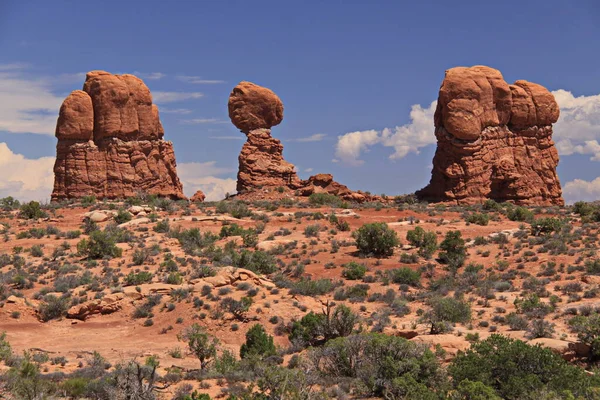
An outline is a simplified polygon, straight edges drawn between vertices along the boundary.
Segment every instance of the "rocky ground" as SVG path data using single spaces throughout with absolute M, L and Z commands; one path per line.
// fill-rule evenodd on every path
M 169 377 L 166 392 L 173 394 L 178 386 L 189 384 L 215 397 L 225 394 L 233 384 L 213 376 L 200 380 L 187 379 L 185 373 L 199 369 L 200 363 L 181 336 L 194 323 L 219 340 L 218 353 L 229 350 L 238 358 L 248 330 L 258 323 L 272 336 L 285 365 L 297 354 L 306 354 L 304 346 L 290 340 L 292 324 L 311 312 L 318 314 L 345 303 L 357 317 L 354 331 L 380 332 L 428 345 L 446 364 L 473 342 L 497 333 L 549 347 L 571 362 L 584 363 L 590 351 L 569 323 L 575 315 L 589 315 L 600 308 L 600 268 L 597 260 L 599 223 L 579 208 L 521 208 L 489 202 L 484 206 L 460 207 L 444 205 L 381 203 L 350 204 L 325 195 L 299 200 L 293 197 L 277 201 L 202 203 L 137 198 L 122 202 L 56 203 L 31 213 L 6 205 L 0 216 L 0 327 L 16 355 L 27 351 L 40 363 L 43 373 L 78 371 L 97 351 L 111 366 L 156 355 L 160 363 L 158 374 Z M 400 239 L 389 256 L 367 255 L 357 247 L 355 234 L 364 224 L 383 223 Z M 470 317 L 442 322 L 432 329 L 432 299 L 457 298 L 470 309 Z M 459 231 L 467 252 L 465 261 L 456 265 L 445 261 L 439 246 L 450 232 Z M 434 234 L 438 246 L 431 246 L 429 254 L 406 237 L 418 227 Z M 106 233 L 103 242 L 97 232 Z

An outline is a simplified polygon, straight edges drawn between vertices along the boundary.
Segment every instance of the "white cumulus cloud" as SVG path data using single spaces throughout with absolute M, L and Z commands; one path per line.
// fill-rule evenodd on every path
M 411 152 L 418 154 L 421 148 L 428 145 L 436 143 L 436 139 L 433 130 L 433 116 L 437 102 L 433 101 L 428 108 L 424 108 L 420 105 L 413 105 L 410 114 L 411 123 L 393 128 L 385 128 L 381 132 L 376 130 L 357 131 L 338 136 L 338 140 L 335 153 L 336 157 L 335 161 L 341 161 L 347 164 L 356 166 L 364 163 L 360 158 L 361 153 L 368 151 L 370 147 L 377 144 L 393 148 L 394 152 L 388 157 L 391 159 L 399 159 L 404 157 Z
M 205 195 L 207 201 L 216 201 L 224 199 L 227 193 L 232 194 L 236 193 L 236 179 L 230 178 L 220 178 L 217 176 L 233 172 L 233 170 L 227 168 L 217 167 L 215 161 L 210 161 L 201 163 L 197 162 L 179 163 L 177 168 L 179 177 L 182 182 L 186 196 L 190 197 L 198 190 L 202 190 Z
M 563 196 L 567 204 L 571 204 L 577 201 L 594 201 L 600 199 L 600 176 L 591 181 L 588 181 L 580 179 L 576 179 L 565 184 L 563 188 Z
M 159 104 L 163 104 L 176 102 L 200 98 L 204 96 L 203 93 L 197 92 L 180 92 L 158 91 L 152 92 L 152 96 L 154 103 Z
M 53 187 L 53 168 L 55 157 L 44 157 L 36 159 L 29 159 L 20 154 L 14 153 L 5 142 L 0 143 L 0 144 L 0 169 L 2 172 L 0 175 L 0 198 L 11 196 L 22 201 L 28 201 L 32 200 L 41 201 L 45 201 L 49 200 Z
M 558 90 L 552 92 L 560 108 L 560 118 L 553 128 L 554 133 L 553 137 L 560 155 L 582 154 L 586 155 L 590 155 L 592 160 L 596 161 L 600 161 L 600 146 L 598 142 L 600 139 L 600 95 L 583 96 L 575 97 L 571 92 L 563 90 Z

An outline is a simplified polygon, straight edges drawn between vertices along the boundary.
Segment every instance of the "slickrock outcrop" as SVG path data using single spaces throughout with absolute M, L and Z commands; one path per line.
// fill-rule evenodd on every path
M 248 196 L 262 191 L 261 195 L 274 188 L 286 188 L 306 197 L 313 193 L 330 193 L 347 200 L 361 202 L 374 200 L 380 198 L 359 192 L 353 192 L 345 186 L 333 181 L 332 175 L 326 174 L 318 174 L 304 181 L 298 177 L 294 165 L 286 161 L 283 157 L 283 146 L 279 140 L 272 137 L 270 127 L 280 124 L 283 119 L 283 103 L 273 91 L 250 82 L 243 82 L 238 84 L 231 92 L 228 104 L 229 115 L 233 124 L 247 136 L 247 141 L 244 145 L 238 159 L 239 165 L 237 180 L 237 191 L 242 196 Z
M 559 160 L 557 151 L 552 140 L 552 124 L 558 120 L 559 108 L 552 94 L 540 85 L 519 79 L 512 85 L 507 84 L 498 70 L 484 66 L 459 67 L 448 70 L 440 88 L 434 120 L 437 148 L 433 161 L 432 177 L 429 185 L 416 193 L 419 198 L 428 201 L 451 201 L 460 204 L 476 204 L 491 199 L 525 205 L 563 205 L 562 192 L 556 169 Z
M 152 97 L 149 90 L 142 80 L 132 75 L 115 75 L 102 71 L 92 71 L 87 74 L 83 89 L 74 91 L 66 98 L 61 107 L 55 133 L 57 140 L 57 156 L 54 168 L 55 178 L 52 200 L 58 200 L 93 195 L 99 198 L 125 198 L 143 192 L 176 199 L 185 198 L 176 170 L 176 163 L 172 143 L 163 140 L 164 132 L 156 105 L 152 104 Z

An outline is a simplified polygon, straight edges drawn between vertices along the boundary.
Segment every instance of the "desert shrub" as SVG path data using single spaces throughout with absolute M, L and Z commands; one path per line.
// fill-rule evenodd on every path
M 522 316 L 517 314 L 518 313 L 511 312 L 506 316 L 506 320 L 511 330 L 527 330 L 529 326 L 529 323 L 527 319 Z
M 346 264 L 342 272 L 343 277 L 349 280 L 358 280 L 362 279 L 365 275 L 367 271 L 367 267 L 363 264 L 362 264 L 353 261 Z
M 122 209 L 119 209 L 117 215 L 114 216 L 114 219 L 117 224 L 121 224 L 130 221 L 132 218 L 132 214 Z
M 309 225 L 305 227 L 304 233 L 305 237 L 318 237 L 321 227 L 319 224 L 312 224 L 314 225 Z
M 170 227 L 169 220 L 170 219 L 166 218 L 162 220 L 158 222 L 157 222 L 153 229 L 155 232 L 160 233 L 169 233 L 170 231 Z
M 468 302 L 450 297 L 436 297 L 429 300 L 428 303 L 432 308 L 421 317 L 421 322 L 426 323 L 430 325 L 430 334 L 436 334 L 443 333 L 451 330 L 451 323 L 465 323 L 471 320 L 471 308 Z
M 70 305 L 69 299 L 66 297 L 59 297 L 52 295 L 46 295 L 43 301 L 40 305 L 38 310 L 41 320 L 45 322 L 54 319 L 59 318 L 65 315 Z
M 531 230 L 533 235 L 536 236 L 542 234 L 547 234 L 560 231 L 564 224 L 563 221 L 556 218 L 549 217 L 547 218 L 542 218 L 534 220 L 531 224 Z
M 418 226 L 413 230 L 409 230 L 406 237 L 409 242 L 412 245 L 418 248 L 418 254 L 424 258 L 429 259 L 434 254 L 437 249 L 437 236 L 435 232 L 427 231 Z
M 454 271 L 458 268 L 463 265 L 466 259 L 466 247 L 460 231 L 455 230 L 453 231 L 448 231 L 440 245 L 441 253 L 440 251 L 439 257 L 441 261 L 449 265 L 450 269 Z
M 342 202 L 340 198 L 334 195 L 326 193 L 314 193 L 309 196 L 309 200 L 310 204 L 322 206 L 322 205 L 326 205 L 336 207 L 340 207 Z
M 142 271 L 135 273 L 136 272 L 131 272 L 125 277 L 124 284 L 126 286 L 140 285 L 141 284 L 150 282 L 152 280 L 153 274 L 147 271 Z
M 77 245 L 77 249 L 80 254 L 88 258 L 94 259 L 119 257 L 123 254 L 121 249 L 115 245 L 118 239 L 113 233 L 105 229 L 104 231 L 96 230 L 91 232 L 88 239 L 82 239 Z
M 590 376 L 581 368 L 569 364 L 550 349 L 539 346 L 532 346 L 518 340 L 494 334 L 487 339 L 475 343 L 465 352 L 460 352 L 447 369 L 455 385 L 459 385 L 464 381 L 479 382 L 494 389 L 498 396 L 507 399 L 531 399 L 530 394 L 543 389 L 552 391 L 556 395 L 548 398 L 591 398 L 594 387 L 599 384 L 597 376 Z
M 335 289 L 336 285 L 329 279 L 320 279 L 316 280 L 306 279 L 302 279 L 298 281 L 291 284 L 290 290 L 290 294 L 297 294 L 307 296 L 312 296 L 323 295 L 329 293 Z
M 448 383 L 445 374 L 436 357 L 426 346 L 414 343 L 403 338 L 374 333 L 337 338 L 329 341 L 322 347 L 312 350 L 312 359 L 319 360 L 315 367 L 324 376 L 339 378 L 350 378 L 359 380 L 368 392 L 364 394 L 391 399 L 437 399 L 442 398 L 447 389 Z
M 311 311 L 298 321 L 293 322 L 290 333 L 288 337 L 292 343 L 302 347 L 318 345 L 335 338 L 347 336 L 351 334 L 358 320 L 358 316 L 352 312 L 350 308 L 344 305 L 338 305 L 332 313 L 329 307 L 321 314 L 317 314 Z
M 421 273 L 418 271 L 407 267 L 403 267 L 387 271 L 390 279 L 393 283 L 399 284 L 403 284 L 411 286 L 416 287 L 420 286 Z
M 193 324 L 182 332 L 178 337 L 178 339 L 187 343 L 189 349 L 198 359 L 202 370 L 206 368 L 210 360 L 216 358 L 216 350 L 218 342 L 216 338 L 210 336 L 202 327 L 197 324 Z
M 491 199 L 489 199 L 483 203 L 482 208 L 483 210 L 492 211 L 501 211 L 502 209 L 502 205 Z
M 478 225 L 485 226 L 489 224 L 489 220 L 490 218 L 488 214 L 482 213 L 474 213 L 469 215 L 468 215 L 466 219 L 466 222 Z
M 173 232 L 170 233 L 173 237 L 177 238 L 182 248 L 186 254 L 195 254 L 199 250 L 213 244 L 217 239 L 218 241 L 218 236 L 213 234 L 210 232 L 205 232 L 203 235 L 198 228 L 191 228 L 191 229 Z
M 229 312 L 237 319 L 241 321 L 246 321 L 246 314 L 253 302 L 252 298 L 248 297 L 242 297 L 239 301 L 229 297 L 222 299 L 220 306 L 226 311 Z
M 19 201 L 11 196 L 7 196 L 9 197 L 0 198 L 0 209 L 1 209 L 5 211 L 10 211 L 18 209 L 21 205 Z
M 578 339 L 583 343 L 590 346 L 590 359 L 595 360 L 600 359 L 600 314 L 596 312 L 586 315 L 580 315 L 573 318 L 569 321 L 569 324 L 573 330 L 578 335 Z
M 39 202 L 35 201 L 31 201 L 21 205 L 20 210 L 19 217 L 26 219 L 35 219 L 47 217 L 47 215 L 41 208 Z
M 524 222 L 533 220 L 534 216 L 533 212 L 528 209 L 524 207 L 518 206 L 519 207 L 515 207 L 508 210 L 507 215 L 508 219 L 512 221 L 524 221 Z
M 273 341 L 273 337 L 266 333 L 263 326 L 259 324 L 256 324 L 250 328 L 246 334 L 246 340 L 240 349 L 240 356 L 242 359 L 255 357 L 259 358 L 263 358 L 275 355 L 276 353 L 276 348 Z
M 357 246 L 360 252 L 364 255 L 372 255 L 378 257 L 392 256 L 394 249 L 399 243 L 396 232 L 391 229 L 384 223 L 376 223 L 378 222 L 365 224 L 352 234 L 353 237 L 356 241 Z
M 244 249 L 239 253 L 235 253 L 233 259 L 233 265 L 238 268 L 244 268 L 260 274 L 270 274 L 276 271 L 277 269 L 275 258 L 271 255 L 263 251 L 252 251 Z

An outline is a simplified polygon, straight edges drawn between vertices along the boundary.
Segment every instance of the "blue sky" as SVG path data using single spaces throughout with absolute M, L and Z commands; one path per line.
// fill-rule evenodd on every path
M 297 166 L 303 179 L 316 172 L 332 172 L 337 180 L 353 188 L 388 194 L 410 193 L 428 183 L 435 144 L 431 108 L 446 69 L 456 66 L 483 64 L 499 69 L 510 84 L 517 79 L 528 79 L 560 93 L 561 117 L 554 136 L 562 158 L 558 169 L 567 200 L 600 198 L 600 140 L 600 4 L 592 1 L 410 2 L 392 1 L 306 1 L 298 2 L 252 1 L 109 1 L 97 2 L 0 0 L 0 169 L 0 195 L 15 194 L 23 198 L 49 198 L 52 182 L 51 167 L 55 150 L 53 127 L 61 101 L 72 90 L 82 88 L 84 72 L 100 68 L 114 73 L 136 73 L 147 82 L 159 106 L 167 140 L 172 140 L 187 194 L 199 187 L 217 196 L 232 188 L 244 136 L 229 122 L 226 104 L 231 88 L 244 79 L 273 89 L 285 102 L 284 122 L 273 129 L 273 135 L 284 142 L 284 157 Z M 381 132 L 389 128 L 387 141 Z

